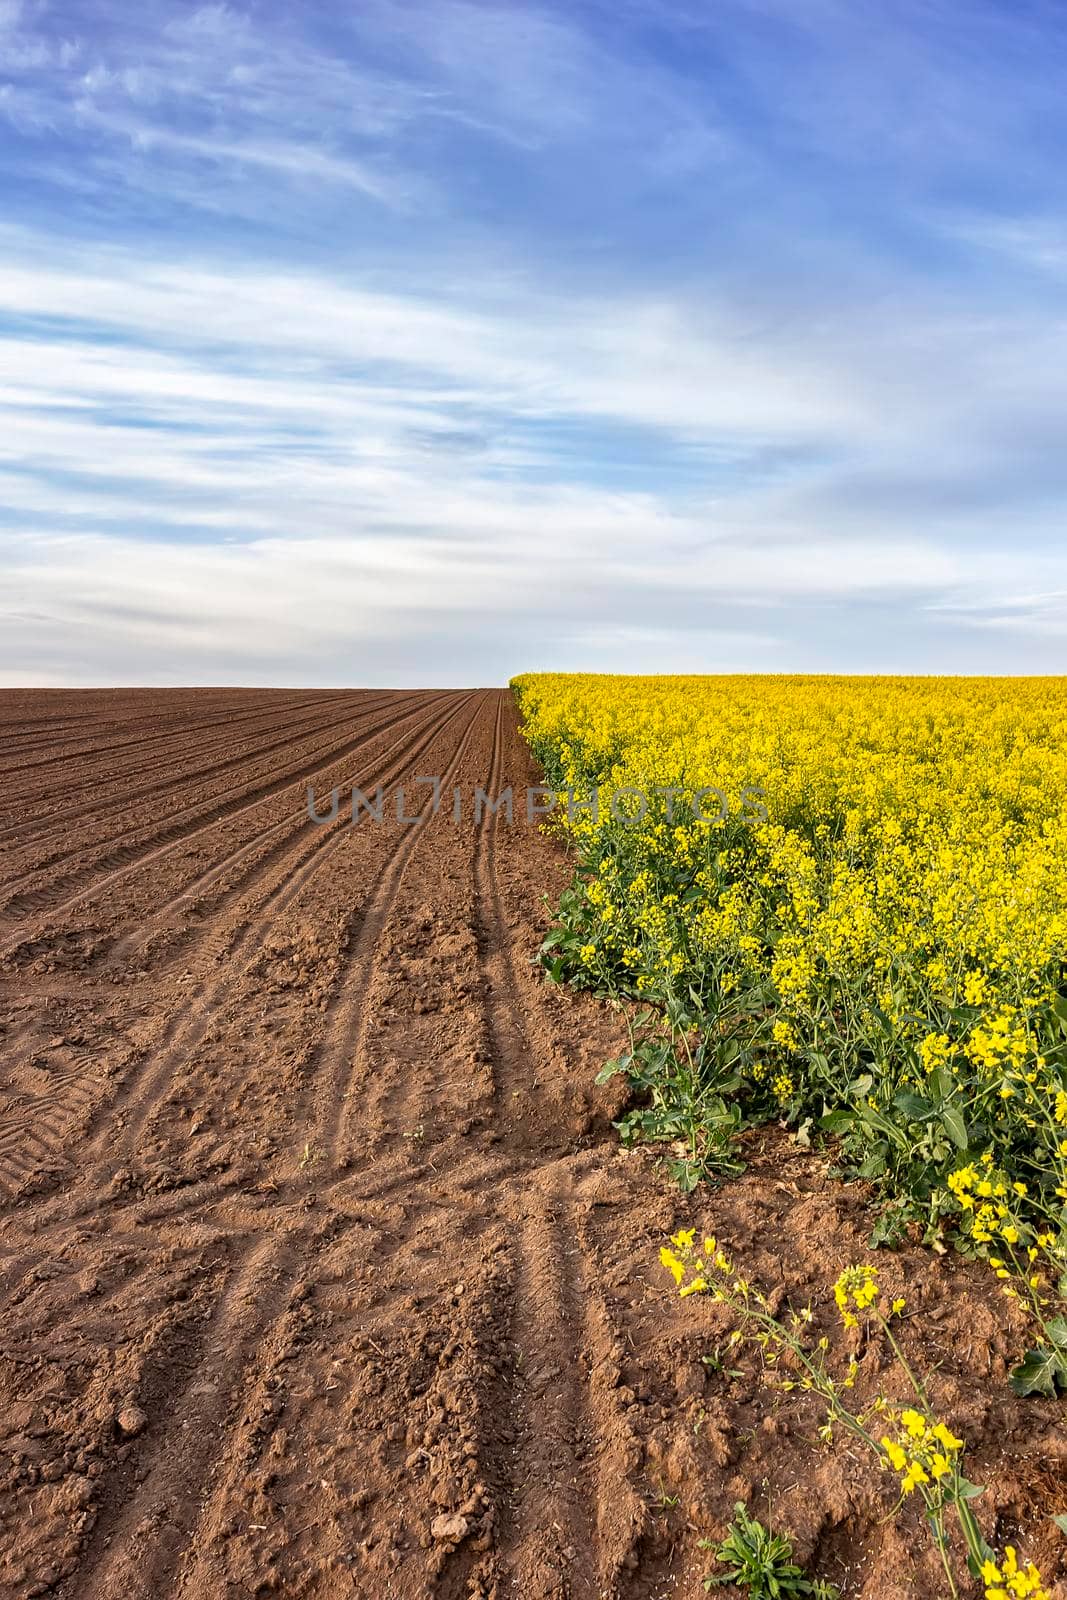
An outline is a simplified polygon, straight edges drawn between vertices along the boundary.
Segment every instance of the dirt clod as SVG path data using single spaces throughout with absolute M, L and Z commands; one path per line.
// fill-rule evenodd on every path
M 142 1433 L 147 1425 L 148 1419 L 146 1414 L 139 1406 L 128 1406 L 120 1410 L 116 1419 L 118 1430 L 123 1436 L 131 1438 L 135 1437 Z
M 465 1538 L 469 1530 L 470 1525 L 467 1518 L 459 1513 L 454 1515 L 440 1515 L 433 1519 L 430 1528 L 431 1536 L 438 1541 L 460 1541 Z

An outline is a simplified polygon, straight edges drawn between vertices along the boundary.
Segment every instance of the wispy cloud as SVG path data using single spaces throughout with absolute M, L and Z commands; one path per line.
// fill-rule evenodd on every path
M 1048 275 L 1062 284 L 1067 276 L 1067 225 L 1060 216 L 1013 216 L 964 214 L 947 216 L 943 224 L 946 237 L 975 250 L 1006 261 L 1016 268 Z
M 95 126 L 126 135 L 137 149 L 147 155 L 162 149 L 202 158 L 209 163 L 238 168 L 257 168 L 269 173 L 310 183 L 350 187 L 387 204 L 400 203 L 400 185 L 378 175 L 361 162 L 304 144 L 280 141 L 199 137 L 152 125 L 96 117 Z

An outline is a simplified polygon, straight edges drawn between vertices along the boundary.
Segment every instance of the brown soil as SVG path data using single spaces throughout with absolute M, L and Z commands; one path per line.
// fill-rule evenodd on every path
M 594 1087 L 595 1068 L 622 1043 L 614 1014 L 542 984 L 530 959 L 569 868 L 557 848 L 520 821 L 470 819 L 472 790 L 536 782 L 504 693 L 6 691 L 0 715 L 0 1594 L 84 1600 L 209 1600 L 265 1594 L 410 1600 L 698 1597 L 711 1562 L 698 1541 L 721 1535 L 737 1498 L 794 1535 L 797 1556 L 851 1595 L 899 1600 L 943 1591 L 916 1506 L 894 1521 L 892 1483 L 846 1445 L 820 1446 L 812 1403 L 769 1388 L 750 1357 L 714 1361 L 728 1326 L 714 1304 L 672 1297 L 655 1256 L 665 1232 L 688 1221 L 727 1240 L 750 1276 L 815 1310 L 844 1359 L 827 1294 L 841 1265 L 864 1256 L 873 1214 L 866 1193 L 828 1180 L 822 1163 L 776 1131 L 751 1142 L 745 1177 L 686 1199 L 660 1178 L 652 1155 L 622 1152 L 611 1124 L 619 1093 Z M 1047 1518 L 1067 1508 L 1066 1441 L 1055 1405 L 1013 1400 L 1004 1375 L 1024 1333 L 983 1270 L 911 1248 L 883 1260 L 914 1308 L 901 1333 L 950 1422 L 971 1441 L 970 1476 L 988 1485 L 983 1520 L 1056 1573 L 1066 1544 Z M 420 772 L 462 787 L 466 817 L 324 826 L 308 822 L 302 788 L 408 783 L 408 810 L 429 805 Z M 860 1394 L 896 1383 L 875 1345 L 862 1350 Z

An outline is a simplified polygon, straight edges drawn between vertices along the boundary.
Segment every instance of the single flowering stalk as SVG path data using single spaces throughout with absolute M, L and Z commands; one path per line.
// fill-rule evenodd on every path
M 801 1388 L 817 1393 L 827 1405 L 827 1421 L 818 1432 L 828 1442 L 836 1424 L 864 1443 L 876 1456 L 882 1466 L 899 1474 L 901 1499 L 919 1491 L 953 1600 L 960 1598 L 950 1559 L 946 1513 L 954 1510 L 967 1546 L 969 1570 L 986 1584 L 986 1600 L 1049 1600 L 1035 1566 L 1019 1567 L 1013 1548 L 1007 1547 L 999 1565 L 969 1504 L 983 1492 L 964 1477 L 960 1467 L 965 1445 L 934 1413 L 926 1391 L 905 1357 L 889 1324 L 904 1311 L 906 1302 L 897 1298 L 883 1311 L 876 1268 L 865 1264 L 850 1266 L 834 1284 L 835 1301 L 845 1329 L 857 1327 L 861 1316 L 880 1327 L 918 1403 L 899 1409 L 879 1395 L 865 1411 L 854 1411 L 842 1396 L 854 1385 L 858 1363 L 852 1355 L 844 1379 L 834 1379 L 825 1366 L 830 1341 L 822 1336 L 813 1350 L 803 1342 L 803 1330 L 813 1317 L 809 1307 L 790 1314 L 789 1326 L 771 1312 L 766 1296 L 735 1269 L 714 1237 L 707 1237 L 699 1250 L 693 1228 L 678 1231 L 660 1251 L 660 1262 L 671 1274 L 681 1297 L 703 1293 L 730 1307 L 741 1323 L 731 1336 L 734 1343 L 746 1338 L 760 1347 L 767 1365 L 775 1366 L 786 1352 L 802 1377 L 782 1380 L 783 1389 Z

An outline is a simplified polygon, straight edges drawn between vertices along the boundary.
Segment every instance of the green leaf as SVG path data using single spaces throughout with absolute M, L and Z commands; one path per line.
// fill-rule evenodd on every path
M 946 1131 L 953 1142 L 960 1150 L 967 1150 L 969 1142 L 969 1136 L 967 1126 L 961 1113 L 953 1106 L 943 1106 L 941 1112 L 941 1119 Z
M 685 1159 L 667 1159 L 665 1165 L 670 1176 L 683 1193 L 690 1193 L 695 1189 L 701 1178 L 701 1168 L 699 1163 Z
M 1067 1318 L 1061 1315 L 1054 1318 L 1044 1325 L 1044 1332 L 1058 1350 L 1067 1350 Z
M 1062 1513 L 1053 1516 L 1051 1520 L 1063 1532 L 1067 1535 L 1067 1513 Z
M 895 1248 L 901 1244 L 905 1238 L 909 1216 L 905 1206 L 887 1206 L 876 1221 L 870 1236 L 869 1242 L 872 1248 L 886 1247 Z
M 985 1486 L 978 1486 L 962 1478 L 958 1479 L 958 1491 L 962 1499 L 969 1501 L 977 1498 L 985 1493 Z
M 908 1149 L 911 1142 L 905 1132 L 898 1124 L 865 1102 L 859 1109 L 860 1120 L 864 1127 L 879 1134 L 891 1144 L 900 1149 Z
M 933 1111 L 933 1105 L 928 1099 L 909 1090 L 900 1090 L 893 1098 L 893 1105 L 912 1121 L 924 1121 Z
M 869 1154 L 858 1169 L 858 1176 L 865 1179 L 872 1180 L 883 1176 L 887 1169 L 887 1163 L 885 1155 L 882 1151 L 876 1150 Z
M 876 1005 L 872 1004 L 869 1008 L 870 1014 L 876 1023 L 879 1031 L 886 1038 L 892 1038 L 894 1031 L 893 1027 L 885 1013 Z
M 1057 1384 L 1067 1388 L 1067 1361 L 1058 1350 L 1042 1348 L 1029 1350 L 1021 1364 L 1014 1369 L 1010 1377 L 1010 1386 L 1016 1394 L 1023 1397 L 1034 1394 L 1042 1394 L 1056 1399 Z
M 950 1098 L 955 1086 L 954 1079 L 944 1066 L 939 1066 L 930 1073 L 927 1080 L 927 1086 L 931 1096 L 936 1103 L 940 1105 Z

